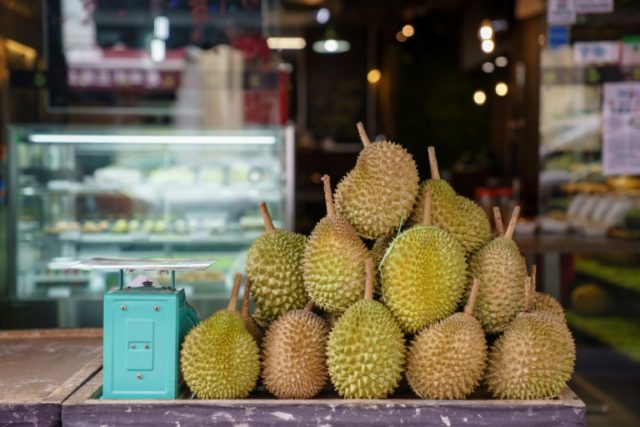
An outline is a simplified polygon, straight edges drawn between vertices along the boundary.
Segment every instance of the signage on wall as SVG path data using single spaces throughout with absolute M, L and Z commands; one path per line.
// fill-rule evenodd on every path
M 582 14 L 593 13 L 611 13 L 614 9 L 614 0 L 573 0 L 575 8 L 576 13 Z
M 598 41 L 594 42 L 575 42 L 573 45 L 573 53 L 574 63 L 577 65 L 590 65 L 613 64 L 619 63 L 620 59 L 620 43 L 616 41 Z
M 640 175 L 640 83 L 617 82 L 615 83 L 604 83 L 603 88 L 603 134 L 602 153 L 603 175 Z
M 547 7 L 547 21 L 549 25 L 570 25 L 576 23 L 576 12 L 574 4 L 574 0 L 548 0 Z

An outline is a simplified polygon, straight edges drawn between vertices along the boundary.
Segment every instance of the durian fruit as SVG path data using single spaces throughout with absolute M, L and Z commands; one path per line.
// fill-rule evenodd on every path
M 263 348 L 263 370 L 262 377 L 267 390 L 278 398 L 283 399 L 309 399 L 314 397 L 324 388 L 328 376 L 326 364 L 326 346 L 329 330 L 324 320 L 319 316 L 312 312 L 313 303 L 309 302 L 304 310 L 294 310 L 280 317 L 272 323 L 266 333 Z
M 330 379 L 339 395 L 345 398 L 377 399 L 386 397 L 396 389 L 401 379 L 405 363 L 405 346 L 404 335 L 392 315 L 382 303 L 373 300 L 373 261 L 368 258 L 364 298 L 349 307 L 338 320 L 330 334 L 327 347 L 327 360 Z
M 598 315 L 605 314 L 610 310 L 611 304 L 611 300 L 607 291 L 602 287 L 594 283 L 585 283 L 576 287 L 571 294 L 571 303 L 573 308 L 579 313 L 587 315 Z
M 536 291 L 536 283 L 537 269 L 534 263 L 531 268 L 531 288 L 530 292 L 532 292 L 531 311 L 545 311 L 553 314 L 559 316 L 562 320 L 566 321 L 564 310 L 561 304 L 555 298 L 550 295 Z
M 524 298 L 524 290 L 522 284 L 527 275 L 525 261 L 512 238 L 520 208 L 515 206 L 509 225 L 503 237 L 498 237 L 488 243 L 472 256 L 469 263 L 471 276 L 479 279 L 482 284 L 477 298 L 475 315 L 487 333 L 499 333 L 522 311 Z
M 556 397 L 566 386 L 573 373 L 575 360 L 575 344 L 566 323 L 558 321 L 558 316 L 544 311 L 530 311 L 531 297 L 525 304 L 525 311 L 517 315 L 494 344 L 490 352 L 486 381 L 487 387 L 496 398 L 505 399 L 540 399 Z
M 455 311 L 464 293 L 467 277 L 467 268 L 464 249 L 454 237 L 440 228 L 430 225 L 430 213 L 431 195 L 422 198 L 425 205 L 423 222 L 403 232 L 392 243 L 383 259 L 381 268 L 383 300 L 396 318 L 404 331 L 408 333 L 416 333 L 426 326 L 444 318 Z M 431 193 L 431 187 L 426 187 L 425 192 Z
M 253 295 L 254 301 L 262 316 L 269 321 L 291 310 L 303 308 L 307 301 L 303 279 L 301 262 L 306 243 L 306 237 L 299 234 L 277 229 L 274 226 L 266 204 L 262 201 L 259 205 L 265 226 L 265 232 L 253 242 L 247 253 L 246 266 L 247 275 L 253 283 Z
M 381 294 L 381 286 L 382 278 L 380 274 L 380 266 L 385 254 L 393 239 L 396 235 L 391 235 L 389 236 L 384 236 L 376 239 L 370 251 L 372 259 L 373 259 L 376 273 L 376 285 L 374 291 L 374 295 L 378 298 Z
M 356 165 L 341 181 L 336 188 L 335 201 L 337 213 L 349 221 L 360 236 L 369 239 L 374 239 L 391 234 L 397 230 L 401 224 L 407 220 L 411 214 L 418 191 L 419 177 L 416 164 L 412 157 L 401 145 L 388 141 L 370 142 L 362 123 L 358 123 L 357 128 L 364 147 L 358 157 Z
M 364 288 L 365 268 L 365 261 L 370 255 L 368 250 L 351 225 L 348 220 L 335 212 L 332 196 L 329 176 L 325 174 L 322 178 L 327 212 L 327 216 L 319 221 L 309 237 L 303 257 L 303 271 L 304 283 L 308 294 L 317 306 L 330 313 L 340 313 L 360 299 Z
M 431 179 L 422 182 L 412 217 L 413 222 L 420 222 L 423 216 L 423 208 L 424 204 L 423 197 L 425 188 L 432 188 L 432 221 L 434 225 L 441 228 L 454 236 L 461 243 L 468 255 L 472 254 L 491 239 L 491 227 L 485 211 L 477 204 L 471 200 L 457 194 L 449 184 L 440 178 L 438 166 L 434 147 L 429 147 L 428 151 L 431 171 Z
M 245 324 L 246 329 L 253 337 L 258 345 L 259 347 L 263 338 L 263 331 L 258 325 L 254 318 L 249 314 L 249 302 L 251 291 L 251 282 L 249 278 L 245 278 L 245 283 L 243 292 L 243 296 L 240 314 Z
M 227 308 L 216 313 L 190 330 L 184 340 L 180 354 L 180 368 L 185 381 L 190 390 L 200 399 L 235 399 L 247 397 L 255 386 L 260 372 L 259 350 L 255 341 L 246 328 L 243 320 L 236 310 L 240 281 L 236 280 L 229 303 Z
M 485 372 L 487 355 L 487 345 L 484 332 L 480 324 L 473 316 L 473 311 L 479 284 L 479 280 L 475 280 L 466 306 L 463 313 L 456 313 L 423 330 L 415 337 L 410 346 L 408 354 L 407 373 L 407 379 L 410 386 L 415 393 L 423 399 L 463 399 L 473 392 L 480 382 Z

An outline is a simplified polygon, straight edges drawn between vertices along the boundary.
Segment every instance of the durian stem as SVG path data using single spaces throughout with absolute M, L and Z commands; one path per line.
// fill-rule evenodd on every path
M 531 278 L 526 276 L 525 281 L 525 298 L 524 311 L 528 313 L 531 309 L 532 299 L 532 295 Z
M 310 300 L 305 306 L 304 310 L 308 312 L 311 312 L 313 310 L 314 304 L 313 300 Z
M 370 257 L 365 260 L 365 281 L 364 300 L 373 300 L 373 285 L 374 265 L 373 261 Z
M 234 283 L 227 308 L 227 311 L 231 312 L 235 312 L 237 308 L 237 303 L 242 276 L 240 273 L 236 273 Z
M 432 189 L 427 186 L 424 191 L 424 200 L 423 213 L 422 224 L 426 226 L 431 225 L 431 209 Z
M 438 165 L 435 151 L 435 147 L 431 146 L 428 147 L 428 152 L 429 162 L 430 166 L 431 178 L 435 180 L 440 179 L 439 169 Z
M 330 179 L 329 175 L 325 175 L 321 178 L 323 185 L 326 207 L 327 213 L 327 217 L 332 218 L 335 216 L 335 209 L 333 201 L 332 191 L 331 186 Z
M 518 218 L 520 211 L 520 206 L 516 205 L 514 208 L 506 231 L 504 237 L 508 239 L 512 239 L 517 224 Z
M 532 291 L 535 291 L 537 286 L 537 268 L 536 264 L 533 264 L 531 267 L 531 285 Z
M 249 317 L 249 303 L 250 297 L 251 283 L 250 279 L 246 276 L 244 286 L 242 303 L 241 308 L 241 315 L 244 319 Z
M 466 305 L 464 311 L 464 313 L 472 317 L 479 289 L 480 283 L 479 279 L 474 279 L 470 294 Z
M 265 202 L 260 202 L 259 205 L 259 209 L 261 213 L 266 232 L 269 233 L 276 231 L 276 229 L 274 225 L 270 214 L 267 206 Z
M 367 134 L 363 124 L 362 122 L 358 122 L 356 126 L 357 126 L 358 133 L 362 143 L 365 148 L 369 146 L 371 142 Z
M 499 237 L 500 237 L 504 236 L 505 232 L 504 226 L 501 214 L 501 210 L 498 206 L 494 206 L 493 209 L 494 219 L 495 223 L 496 231 Z

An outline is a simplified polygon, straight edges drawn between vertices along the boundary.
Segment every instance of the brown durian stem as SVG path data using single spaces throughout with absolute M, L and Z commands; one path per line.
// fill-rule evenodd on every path
M 431 225 L 431 209 L 432 189 L 427 186 L 424 191 L 424 198 L 423 213 L 422 224 L 426 226 Z
M 373 261 L 370 257 L 365 260 L 365 282 L 364 299 L 369 301 L 373 299 L 373 285 L 374 265 Z
M 231 293 L 228 305 L 227 307 L 227 311 L 232 312 L 236 312 L 237 308 L 237 303 L 242 276 L 239 272 L 235 276 L 234 284 Z
M 525 298 L 524 311 L 527 312 L 531 311 L 532 300 L 533 294 L 532 296 L 531 278 L 526 276 L 525 281 Z
M 499 237 L 500 237 L 504 236 L 505 232 L 504 226 L 501 214 L 501 210 L 498 206 L 494 206 L 493 209 L 494 219 L 495 223 L 496 231 Z
M 247 276 L 245 279 L 241 309 L 241 316 L 245 319 L 249 317 L 249 303 L 250 297 L 251 283 L 250 279 Z
M 517 224 L 518 218 L 520 211 L 520 206 L 516 205 L 514 208 L 506 231 L 504 237 L 508 239 L 512 239 Z
M 473 316 L 473 313 L 479 289 L 480 283 L 478 279 L 474 279 L 471 291 L 466 305 L 464 311 L 464 313 L 470 316 Z
M 362 143 L 365 148 L 372 144 L 367 134 L 363 124 L 362 122 L 358 122 L 356 126 L 357 126 L 358 133 Z
M 314 307 L 314 303 L 313 300 L 310 300 L 305 306 L 304 310 L 308 312 L 310 312 L 312 311 Z
M 536 264 L 533 264 L 531 267 L 531 284 L 532 292 L 535 292 L 537 285 L 537 268 Z
M 435 180 L 440 179 L 439 169 L 438 165 L 435 151 L 435 147 L 431 146 L 428 147 L 428 152 L 429 162 L 430 166 L 431 178 Z
M 335 209 L 333 201 L 332 191 L 331 186 L 330 179 L 329 175 L 325 175 L 321 178 L 323 185 L 326 207 L 327 213 L 327 217 L 332 218 L 335 216 Z
M 266 232 L 269 233 L 276 231 L 276 229 L 274 225 L 270 214 L 267 206 L 265 202 L 260 202 L 259 205 L 259 209 L 261 213 Z

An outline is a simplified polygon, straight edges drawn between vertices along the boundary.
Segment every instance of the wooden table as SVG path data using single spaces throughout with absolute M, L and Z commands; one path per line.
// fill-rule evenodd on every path
M 65 400 L 101 368 L 102 356 L 102 331 L 98 329 L 60 329 L 51 330 L 0 331 L 0 425 L 5 426 L 18 425 L 57 426 L 61 425 L 61 404 Z

